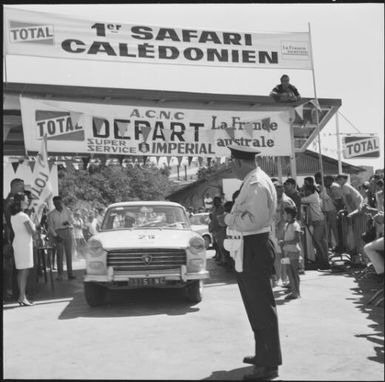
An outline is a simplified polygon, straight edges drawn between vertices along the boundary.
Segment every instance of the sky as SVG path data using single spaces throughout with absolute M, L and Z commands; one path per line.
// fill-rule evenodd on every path
M 341 160 L 359 166 L 373 166 L 375 170 L 384 166 L 384 5 L 375 3 L 349 4 L 203 4 L 65 4 L 39 5 L 33 4 L 9 5 L 5 7 L 68 15 L 101 22 L 140 23 L 165 27 L 204 29 L 237 32 L 308 32 L 310 22 L 314 64 L 316 90 L 318 98 L 336 98 L 342 100 L 339 121 L 339 129 L 342 134 L 368 133 L 380 135 L 381 158 Z M 167 65 L 97 62 L 74 60 L 61 60 L 21 56 L 9 56 L 7 60 L 7 81 L 15 82 L 56 83 L 66 85 L 121 87 L 144 89 L 228 94 L 268 95 L 283 73 L 276 69 L 198 67 L 183 65 Z M 313 77 L 311 70 L 284 70 L 303 97 L 314 97 Z M 321 142 L 324 154 L 337 159 L 336 123 L 334 117 L 322 131 Z

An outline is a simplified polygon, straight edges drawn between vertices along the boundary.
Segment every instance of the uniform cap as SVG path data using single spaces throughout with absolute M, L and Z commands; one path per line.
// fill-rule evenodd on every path
M 231 152 L 231 154 L 232 158 L 239 159 L 250 160 L 254 160 L 256 155 L 261 153 L 255 149 L 256 148 L 236 145 L 228 145 L 227 147 Z

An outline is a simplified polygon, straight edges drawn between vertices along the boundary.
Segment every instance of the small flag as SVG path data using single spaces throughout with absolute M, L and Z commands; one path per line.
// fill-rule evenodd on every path
M 312 104 L 320 111 L 322 110 L 317 99 L 314 99 L 309 102 Z
M 231 139 L 235 139 L 235 131 L 236 129 L 231 127 L 231 128 L 226 127 L 225 130 L 227 134 L 228 134 Z
M 82 114 L 77 112 L 72 112 L 71 110 L 70 115 L 70 116 L 73 128 L 74 127 L 76 127 Z
M 192 156 L 188 156 L 188 165 L 190 166 L 192 162 L 193 158 Z
M 171 156 L 167 156 L 166 158 L 167 162 L 167 165 L 170 166 L 171 161 L 172 157 Z
M 34 172 L 35 162 L 34 160 L 30 160 L 29 159 L 28 164 L 31 169 L 32 174 Z
M 17 172 L 17 169 L 20 163 L 19 161 L 15 162 L 11 162 L 13 168 L 15 173 Z
M 152 128 L 150 127 L 152 126 L 141 126 L 141 130 L 143 135 L 144 142 L 146 142 L 148 137 L 150 133 Z
M 295 109 L 295 111 L 302 121 L 303 119 L 303 112 L 304 106 L 303 104 L 298 106 Z
M 97 133 L 100 133 L 100 131 L 102 127 L 104 124 L 104 120 L 96 117 L 93 118 L 93 122 L 94 122 Z
M 82 157 L 83 165 L 83 169 L 87 169 L 90 158 L 91 157 L 86 156 L 88 157 Z
M 170 140 L 170 139 L 172 132 L 170 129 L 163 129 L 162 131 L 166 142 L 168 143 Z
M 266 119 L 262 119 L 262 129 L 269 131 L 270 127 L 270 118 L 264 118 Z
M 178 156 L 177 158 L 178 164 L 178 166 L 180 166 L 183 159 L 183 157 L 182 156 Z
M 203 158 L 200 156 L 198 156 L 198 159 L 199 167 L 202 167 L 203 162 Z
M 126 132 L 127 132 L 128 128 L 127 123 L 122 122 L 118 121 L 116 121 L 118 128 L 120 137 L 123 137 Z
M 251 138 L 253 135 L 253 126 L 252 122 L 247 122 L 245 125 L 244 129 Z

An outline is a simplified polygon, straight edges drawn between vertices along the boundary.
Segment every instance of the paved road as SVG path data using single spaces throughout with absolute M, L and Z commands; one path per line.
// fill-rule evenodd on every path
M 242 357 L 253 352 L 252 333 L 243 308 L 234 275 L 215 265 L 209 252 L 208 264 L 211 275 L 205 286 L 203 302 L 196 304 L 188 303 L 179 290 L 163 290 L 121 291 L 110 297 L 108 305 L 97 308 L 88 307 L 82 294 L 81 269 L 77 269 L 78 281 L 57 283 L 55 293 L 42 284 L 34 306 L 21 308 L 13 304 L 4 305 L 3 318 L 3 354 L 4 378 L 31 379 L 177 379 L 239 380 L 252 369 L 242 363 Z M 280 380 L 383 380 L 384 363 L 383 350 L 384 337 L 383 318 L 383 307 L 364 306 L 371 290 L 362 290 L 352 274 L 332 274 L 328 272 L 307 271 L 302 277 L 302 299 L 288 302 L 283 301 L 283 291 L 280 287 L 274 289 L 277 300 L 284 365 L 280 369 Z

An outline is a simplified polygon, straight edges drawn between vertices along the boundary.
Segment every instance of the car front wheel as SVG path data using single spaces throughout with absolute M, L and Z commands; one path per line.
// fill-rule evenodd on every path
M 88 304 L 89 305 L 93 307 L 102 305 L 104 303 L 106 295 L 106 288 L 96 284 L 92 282 L 85 282 L 84 285 L 85 298 Z
M 197 302 L 195 303 L 201 302 L 203 293 L 203 281 L 201 280 L 195 280 L 186 286 L 186 295 L 188 300 L 192 302 Z

